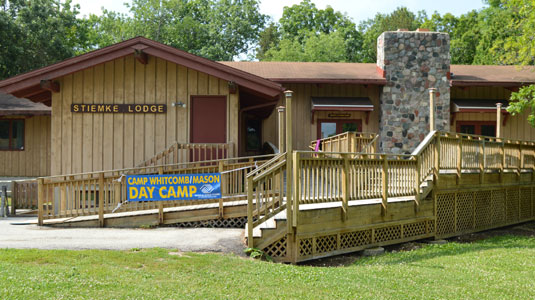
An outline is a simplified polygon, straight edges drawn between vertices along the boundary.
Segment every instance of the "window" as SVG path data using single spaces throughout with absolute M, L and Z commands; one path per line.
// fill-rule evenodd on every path
M 361 120 L 347 119 L 319 119 L 318 122 L 318 129 L 317 134 L 320 139 L 329 137 L 338 134 L 349 131 L 357 131 L 357 132 L 361 131 Z
M 496 122 L 478 121 L 457 121 L 457 132 L 466 134 L 470 134 L 487 136 L 496 137 Z
M 24 120 L 20 119 L 5 119 L 0 121 L 0 150 L 24 150 Z
M 261 150 L 261 121 L 257 119 L 254 119 L 250 118 L 246 120 L 246 150 L 249 151 L 257 150 Z

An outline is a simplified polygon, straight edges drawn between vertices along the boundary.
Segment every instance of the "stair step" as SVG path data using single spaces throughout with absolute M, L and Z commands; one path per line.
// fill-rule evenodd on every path
M 270 230 L 277 229 L 277 221 L 286 221 L 286 210 L 282 211 L 276 215 L 270 218 L 261 224 L 260 224 L 253 228 L 253 238 L 259 238 L 263 235 L 262 231 L 266 230 Z M 248 224 L 246 224 L 245 231 L 246 235 L 248 231 Z

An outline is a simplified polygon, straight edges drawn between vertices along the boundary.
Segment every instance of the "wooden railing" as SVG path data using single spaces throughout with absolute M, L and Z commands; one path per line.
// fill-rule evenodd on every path
M 414 197 L 416 210 L 424 193 L 429 192 L 437 182 L 440 172 L 456 172 L 459 178 L 463 172 L 479 172 L 482 184 L 485 173 L 499 173 L 510 172 L 519 174 L 527 170 L 533 172 L 535 179 L 535 142 L 526 142 L 463 134 L 440 132 L 430 132 L 412 154 L 372 154 L 348 152 L 332 152 L 294 151 L 292 157 L 292 166 L 286 166 L 285 155 L 281 155 L 262 166 L 248 176 L 248 203 L 252 211 L 249 215 L 249 237 L 253 228 L 284 208 L 287 215 L 293 218 L 288 234 L 298 223 L 297 218 L 300 205 L 319 203 L 341 202 L 342 218 L 347 218 L 348 201 L 379 199 L 384 213 L 388 210 L 388 197 Z M 292 197 L 287 197 L 282 186 L 284 171 L 292 173 L 293 180 L 291 185 Z M 284 201 L 277 209 L 265 210 L 273 213 L 262 214 L 257 207 L 269 207 L 275 200 Z M 253 247 L 254 243 L 250 240 L 249 246 Z M 272 183 L 278 182 L 280 187 Z M 338 145 L 344 145 L 341 141 Z
M 285 185 L 285 181 L 287 169 L 286 158 L 286 153 L 278 155 L 255 170 L 249 173 L 247 177 L 248 222 L 248 243 L 252 248 L 253 244 L 253 228 L 263 223 L 270 218 L 280 212 L 286 209 Z
M 37 200 L 38 184 L 37 180 L 33 179 L 34 180 L 23 180 L 25 181 L 18 180 L 12 182 L 12 203 L 15 209 L 37 209 Z
M 367 153 L 376 153 L 376 143 L 375 143 L 377 135 L 372 133 L 345 132 L 343 133 L 319 140 L 320 145 L 318 149 L 322 152 L 334 152 L 355 153 L 359 153 L 363 151 L 363 149 Z M 309 147 L 311 150 L 315 150 L 317 145 L 318 141 L 312 141 Z
M 171 207 L 212 203 L 219 203 L 221 209 L 223 202 L 241 200 L 246 200 L 246 175 L 274 155 L 259 156 L 236 158 L 230 158 L 217 160 L 144 167 L 107 171 L 46 177 L 38 179 L 39 221 L 40 225 L 47 219 L 95 215 L 103 222 L 103 215 L 107 213 L 157 209 L 162 210 L 166 207 Z M 187 174 L 208 173 L 217 172 L 221 173 L 222 193 L 222 199 L 201 200 L 153 201 L 127 202 L 125 175 L 146 174 Z
M 183 144 L 176 142 L 173 145 L 140 164 L 136 167 L 156 166 L 200 161 L 224 159 L 233 157 L 233 143 L 217 143 L 207 144 L 195 143 Z

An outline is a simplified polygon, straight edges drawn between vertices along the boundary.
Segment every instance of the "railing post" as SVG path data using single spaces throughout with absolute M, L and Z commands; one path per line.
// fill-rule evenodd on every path
M 247 208 L 247 212 L 248 232 L 247 237 L 248 245 L 249 249 L 254 247 L 253 234 L 253 186 L 253 180 L 252 176 L 247 178 L 247 199 L 248 203 Z
M 387 157 L 386 155 L 382 155 L 382 161 L 383 159 L 382 168 L 382 216 L 386 215 L 388 199 L 388 162 Z
M 440 133 L 437 133 L 436 136 L 434 153 L 435 155 L 433 172 L 434 180 L 435 184 L 438 186 L 439 179 L 440 161 Z
M 99 205 L 99 212 L 98 210 L 99 218 L 99 227 L 104 227 L 104 173 L 100 173 L 99 178 L 99 192 L 98 197 L 99 197 L 98 201 Z
M 349 192 L 348 188 L 349 174 L 349 161 L 346 153 L 342 155 L 343 160 L 342 177 L 342 182 L 341 180 L 342 186 L 342 220 L 343 222 L 347 220 L 348 218 L 348 206 Z
M 43 178 L 39 178 L 38 181 L 38 225 L 41 226 L 43 225 L 44 203 L 44 180 Z
M 163 224 L 164 222 L 164 205 L 163 201 L 158 201 L 158 222 L 159 224 Z M 159 175 L 163 175 L 164 173 L 163 167 L 160 166 L 159 169 L 158 173 Z
M 226 180 L 223 178 L 225 178 L 223 174 L 224 168 L 224 161 L 219 161 L 218 166 L 218 170 L 220 174 L 221 178 L 221 196 L 222 196 L 219 200 L 219 218 L 223 218 L 224 213 L 223 196 L 226 192 L 227 191 Z
M 459 185 L 461 181 L 462 171 L 462 137 L 458 135 L 456 135 L 457 140 L 458 138 L 457 155 L 457 179 L 456 184 Z
M 301 199 L 300 186 L 301 180 L 300 157 L 300 152 L 294 152 L 293 167 L 293 188 L 294 194 L 292 198 L 293 202 L 292 215 L 292 226 L 297 228 L 299 207 L 299 203 Z
M 284 126 L 284 117 L 285 107 L 283 106 L 279 106 L 278 108 L 277 106 L 278 116 L 278 125 L 279 129 L 278 133 L 279 149 L 279 153 L 283 153 L 285 152 L 285 148 L 284 139 L 285 139 L 284 134 L 285 129 Z
M 415 176 L 416 174 L 414 190 L 415 188 L 415 210 L 418 211 L 420 203 L 420 188 L 421 180 L 420 182 L 421 173 L 421 169 L 420 165 L 422 160 L 421 159 L 421 154 L 416 156 L 416 159 Z
M 503 184 L 504 182 L 504 177 L 505 159 L 505 142 L 502 138 L 502 141 L 500 149 L 501 160 L 500 165 L 500 183 Z
M 18 191 L 17 182 L 15 181 L 12 182 L 11 202 L 11 209 L 10 214 L 13 216 L 17 215 L 16 214 L 16 208 L 18 204 L 17 202 L 19 201 L 19 195 Z M 27 196 L 28 192 L 28 185 L 24 185 L 25 187 L 26 193 L 25 193 Z M 25 206 L 30 207 L 29 203 Z
M 484 179 L 485 167 L 484 165 L 485 161 L 484 157 L 485 153 L 485 142 L 483 138 L 479 137 L 479 148 L 478 146 L 479 152 L 479 162 L 480 180 L 479 180 L 481 185 L 482 184 L 484 183 Z

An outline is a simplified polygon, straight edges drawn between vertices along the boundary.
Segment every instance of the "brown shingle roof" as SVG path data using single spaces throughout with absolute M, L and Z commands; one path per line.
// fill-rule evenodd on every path
M 21 98 L 17 98 L 9 94 L 0 93 L 0 116 L 11 115 L 51 115 L 51 108 L 41 103 L 35 103 L 27 99 Z
M 269 79 L 282 83 L 299 82 L 321 83 L 324 82 L 372 84 L 384 84 L 387 82 L 378 74 L 376 64 L 370 63 L 340 63 L 318 62 L 220 62 L 226 65 Z M 535 83 L 535 68 L 531 67 L 525 67 L 521 69 L 515 66 L 465 65 L 451 65 L 451 72 L 453 73 L 452 82 L 453 86 L 493 85 L 502 86 L 516 86 L 531 83 Z
M 377 84 L 385 84 L 386 80 L 379 75 L 376 69 L 376 65 L 371 63 L 346 63 L 324 62 L 220 62 L 223 64 L 281 83 L 299 82 L 314 83 L 333 82 L 344 83 Z

